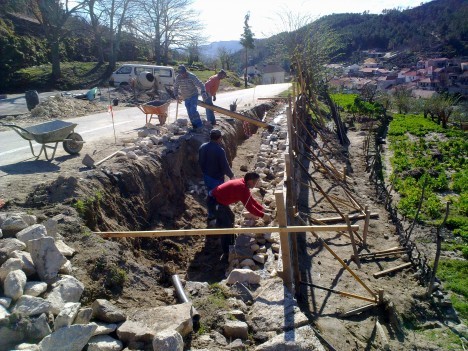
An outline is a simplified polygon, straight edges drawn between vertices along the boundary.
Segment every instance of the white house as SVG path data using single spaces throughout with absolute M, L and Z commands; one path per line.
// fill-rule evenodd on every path
M 286 73 L 283 68 L 282 69 L 279 65 L 273 64 L 270 64 L 266 65 L 261 68 L 262 76 L 262 84 L 271 84 L 284 83 L 285 79 L 285 73 Z

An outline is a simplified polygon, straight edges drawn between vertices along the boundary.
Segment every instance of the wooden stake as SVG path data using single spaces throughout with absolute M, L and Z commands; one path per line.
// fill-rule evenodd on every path
M 280 233 L 281 255 L 283 266 L 283 283 L 290 291 L 294 293 L 293 278 L 291 260 L 291 256 L 289 234 L 288 230 Z M 285 200 L 283 191 L 275 191 L 275 196 L 277 211 L 277 218 L 280 228 L 284 228 L 287 229 L 287 218 L 285 204 Z
M 350 227 L 351 227 L 350 221 L 348 215 L 345 215 L 345 220 L 348 227 L 348 231 L 350 236 L 352 246 L 354 254 L 354 259 L 359 269 L 361 267 L 359 256 L 359 253 L 357 249 L 354 237 L 354 234 Z
M 366 245 L 367 236 L 368 232 L 369 223 L 370 219 L 370 214 L 371 214 L 369 210 L 369 206 L 367 204 L 365 207 L 365 222 L 363 232 L 363 244 Z
M 388 274 L 406 268 L 410 267 L 413 264 L 410 262 L 403 264 L 395 267 L 378 272 L 373 274 L 374 278 L 377 278 Z

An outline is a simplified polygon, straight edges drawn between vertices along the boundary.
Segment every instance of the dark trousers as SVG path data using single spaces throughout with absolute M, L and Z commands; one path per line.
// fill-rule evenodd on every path
M 227 206 L 217 203 L 216 220 L 216 228 L 233 228 L 234 226 L 235 215 L 231 210 L 229 206 Z M 234 234 L 222 234 L 221 237 L 221 244 L 223 251 L 225 254 L 229 253 L 229 245 L 233 245 L 235 237 Z

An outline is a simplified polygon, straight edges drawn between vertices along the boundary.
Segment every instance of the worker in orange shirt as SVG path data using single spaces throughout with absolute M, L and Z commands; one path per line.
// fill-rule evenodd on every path
M 204 100 L 206 104 L 213 105 L 213 101 L 216 101 L 216 94 L 218 90 L 220 83 L 221 79 L 227 78 L 227 74 L 222 68 L 217 74 L 210 77 L 205 84 L 205 89 L 208 95 L 208 99 Z M 216 125 L 215 115 L 213 111 L 207 108 L 206 111 L 207 120 L 213 125 Z

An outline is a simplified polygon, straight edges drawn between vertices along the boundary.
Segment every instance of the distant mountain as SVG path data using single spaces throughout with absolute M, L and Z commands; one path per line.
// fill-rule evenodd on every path
M 226 49 L 227 52 L 232 54 L 242 49 L 240 42 L 235 40 L 229 41 L 220 41 L 211 43 L 207 45 L 200 46 L 199 48 L 201 56 L 208 59 L 216 58 L 218 55 L 218 50 L 222 48 Z

